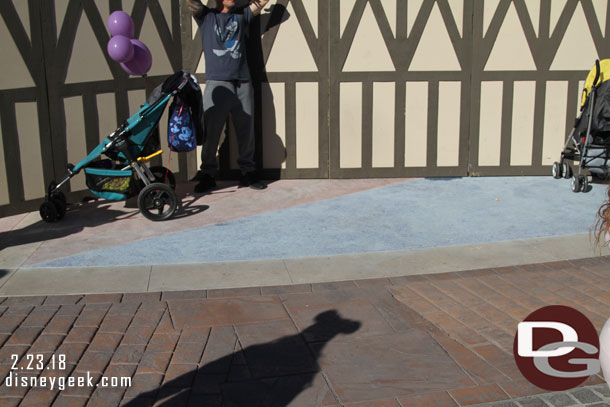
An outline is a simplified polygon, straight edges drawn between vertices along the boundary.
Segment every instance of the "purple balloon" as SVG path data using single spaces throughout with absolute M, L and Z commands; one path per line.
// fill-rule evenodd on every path
M 135 52 L 134 47 L 129 38 L 124 36 L 118 35 L 110 39 L 107 46 L 107 50 L 110 57 L 117 62 L 121 63 L 130 61 L 134 56 Z
M 124 36 L 130 39 L 134 38 L 134 25 L 133 21 L 129 15 L 123 11 L 114 11 L 109 17 L 107 23 L 109 31 L 112 36 Z
M 142 76 L 146 74 L 150 69 L 152 65 L 152 56 L 149 50 L 141 41 L 135 39 L 129 40 L 133 46 L 134 50 L 134 55 L 132 59 L 126 62 L 120 64 L 123 69 L 129 74 L 135 76 Z

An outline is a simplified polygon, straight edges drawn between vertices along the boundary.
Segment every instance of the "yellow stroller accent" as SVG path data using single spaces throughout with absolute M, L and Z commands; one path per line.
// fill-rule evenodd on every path
M 600 182 L 607 181 L 610 169 L 608 165 L 610 145 L 610 58 L 600 61 L 596 59 L 595 66 L 588 74 L 583 91 L 580 114 L 576 119 L 574 126 L 568 137 L 559 161 L 554 163 L 552 167 L 552 174 L 554 178 L 571 178 L 571 187 L 573 192 L 589 192 L 589 174 L 594 182 Z M 571 168 L 578 163 L 578 170 Z

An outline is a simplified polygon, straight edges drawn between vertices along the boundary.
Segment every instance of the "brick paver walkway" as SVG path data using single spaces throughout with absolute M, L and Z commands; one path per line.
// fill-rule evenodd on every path
M 0 298 L 0 376 L 4 383 L 0 388 L 0 406 L 15 406 L 248 406 L 373 406 L 378 407 L 495 405 L 500 406 L 531 406 L 610 405 L 610 392 L 600 375 L 591 377 L 582 387 L 568 392 L 548 394 L 528 383 L 519 373 L 512 356 L 512 343 L 517 323 L 537 308 L 551 304 L 570 305 L 587 315 L 599 330 L 610 314 L 610 257 L 578 261 L 444 274 L 321 284 L 224 290 L 153 293 Z M 84 377 L 97 384 L 102 377 L 132 377 L 131 386 L 109 388 L 100 386 L 54 389 L 7 386 L 3 379 L 11 372 L 26 378 Z M 45 362 L 41 371 L 37 369 L 38 356 Z M 55 369 L 46 368 L 55 360 Z

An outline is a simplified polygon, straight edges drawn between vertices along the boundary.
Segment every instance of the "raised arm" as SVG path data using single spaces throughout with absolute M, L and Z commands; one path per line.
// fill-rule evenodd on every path
M 200 17 L 204 10 L 204 6 L 201 1 L 202 0 L 186 0 L 188 7 L 189 11 L 191 12 L 194 17 Z
M 260 14 L 264 7 L 268 4 L 269 0 L 251 0 L 250 3 L 250 8 L 254 16 L 256 16 Z

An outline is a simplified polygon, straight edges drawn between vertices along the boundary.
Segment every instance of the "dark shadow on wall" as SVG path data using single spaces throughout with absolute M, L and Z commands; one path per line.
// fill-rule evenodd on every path
M 266 407 L 286 407 L 302 392 L 311 386 L 314 379 L 320 370 L 318 360 L 325 346 L 339 334 L 349 335 L 357 331 L 361 326 L 360 322 L 342 318 L 334 309 L 317 315 L 314 323 L 299 334 L 283 337 L 268 343 L 250 346 L 242 350 L 215 360 L 203 366 L 196 372 L 189 372 L 166 383 L 159 388 L 139 395 L 127 403 L 122 407 L 133 407 L 153 404 L 155 400 L 165 400 L 157 406 L 176 406 L 180 405 L 197 406 Z M 309 348 L 305 340 L 317 340 L 313 349 Z
M 287 156 L 286 147 L 277 133 L 276 114 L 275 105 L 265 65 L 265 57 L 263 47 L 262 36 L 289 19 L 290 15 L 285 7 L 280 4 L 274 4 L 264 10 L 251 24 L 247 42 L 248 64 L 254 90 L 255 107 L 254 118 L 254 129 L 256 137 L 256 145 L 255 160 L 260 171 L 266 167 L 262 174 L 265 179 L 276 180 L 280 178 L 282 165 L 285 161 Z M 219 151 L 220 171 L 221 177 L 239 177 L 239 172 L 230 170 L 230 160 L 229 143 L 223 143 Z M 248 2 L 240 1 L 237 5 L 242 5 Z

